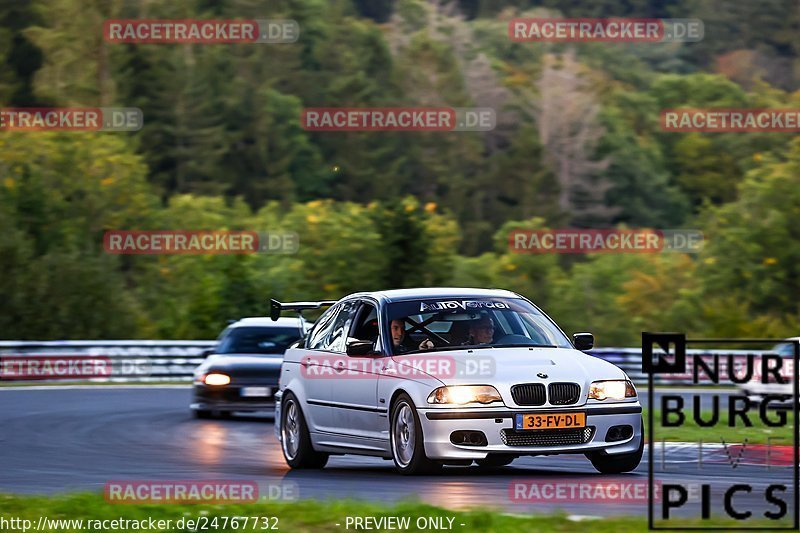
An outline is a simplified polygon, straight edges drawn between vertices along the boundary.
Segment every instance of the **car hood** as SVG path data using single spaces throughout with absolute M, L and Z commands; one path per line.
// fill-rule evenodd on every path
M 507 405 L 514 405 L 510 388 L 517 384 L 542 383 L 546 386 L 551 383 L 562 382 L 576 383 L 581 387 L 580 404 L 585 403 L 591 382 L 601 380 L 627 379 L 623 371 L 611 363 L 574 349 L 554 348 L 492 348 L 469 350 L 445 351 L 422 355 L 414 355 L 415 358 L 433 358 L 437 360 L 436 367 L 424 366 L 427 372 L 445 385 L 485 384 L 495 386 Z M 394 358 L 399 361 L 403 361 L 403 356 Z M 440 370 L 429 370 L 434 367 Z
M 197 370 L 198 373 L 207 373 L 212 371 L 225 373 L 233 377 L 259 377 L 278 376 L 279 374 L 283 358 L 281 354 L 256 356 L 245 354 L 226 354 L 224 355 L 216 354 L 208 357 Z

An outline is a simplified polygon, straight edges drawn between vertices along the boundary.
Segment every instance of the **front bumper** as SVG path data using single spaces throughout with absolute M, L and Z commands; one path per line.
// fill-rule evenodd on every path
M 275 395 L 278 390 L 277 384 L 252 383 L 254 384 L 235 384 L 219 387 L 212 387 L 195 384 L 193 388 L 193 398 L 190 408 L 194 410 L 204 410 L 226 412 L 243 411 L 273 411 L 275 406 Z M 267 387 L 270 391 L 270 396 L 261 396 L 249 397 L 241 395 L 244 387 Z
M 793 402 L 794 392 L 792 384 L 770 384 L 751 383 L 739 386 L 739 390 L 748 397 L 749 401 L 757 406 L 768 399 L 767 408 L 784 410 L 793 408 Z
M 417 409 L 424 436 L 426 456 L 431 459 L 482 459 L 491 454 L 522 455 L 538 455 L 599 452 L 614 454 L 634 453 L 638 450 L 642 437 L 642 410 L 639 402 L 627 402 L 614 405 L 571 407 L 567 409 L 557 408 L 521 408 Z M 533 438 L 536 431 L 514 431 L 514 418 L 517 413 L 565 413 L 570 412 L 586 412 L 587 435 L 581 434 L 580 443 L 574 442 L 559 444 L 560 438 L 558 433 L 551 433 L 555 438 Z M 486 436 L 486 444 L 478 446 L 451 443 L 451 434 L 456 431 L 480 431 Z M 632 435 L 625 439 L 607 443 L 606 437 L 611 426 L 630 425 L 633 429 Z M 545 446 L 540 443 L 545 440 L 549 441 Z M 547 430 L 553 432 L 565 430 Z M 539 443 L 531 445 L 534 440 Z

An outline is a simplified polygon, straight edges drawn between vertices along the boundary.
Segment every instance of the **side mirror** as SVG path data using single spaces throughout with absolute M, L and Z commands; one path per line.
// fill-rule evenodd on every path
M 589 333 L 574 333 L 573 336 L 573 344 L 577 350 L 585 351 L 591 349 L 594 344 L 594 339 L 593 334 Z
M 215 348 L 206 348 L 200 352 L 199 356 L 203 358 L 207 358 L 207 357 L 215 352 Z
M 346 354 L 349 356 L 362 356 L 369 355 L 374 353 L 374 343 L 370 341 L 360 340 L 349 340 L 346 345 Z

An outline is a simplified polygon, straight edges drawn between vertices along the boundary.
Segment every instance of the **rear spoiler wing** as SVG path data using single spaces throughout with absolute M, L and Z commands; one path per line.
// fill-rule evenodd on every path
M 298 311 L 302 317 L 302 311 L 308 309 L 318 309 L 324 307 L 329 307 L 336 303 L 336 300 L 331 300 L 311 302 L 287 302 L 283 303 L 271 298 L 270 303 L 270 317 L 273 321 L 277 321 L 283 311 Z

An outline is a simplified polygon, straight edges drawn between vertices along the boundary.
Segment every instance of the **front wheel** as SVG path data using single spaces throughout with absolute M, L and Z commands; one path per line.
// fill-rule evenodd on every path
M 283 454 L 288 465 L 294 469 L 319 469 L 325 466 L 329 458 L 328 454 L 315 451 L 313 448 L 307 426 L 297 398 L 291 392 L 287 392 L 284 397 L 281 412 L 281 441 Z
M 396 470 L 402 474 L 411 475 L 433 473 L 441 469 L 442 465 L 427 458 L 424 449 L 424 440 L 421 427 L 416 409 L 409 395 L 401 394 L 394 403 L 391 410 L 390 423 L 390 445 Z

